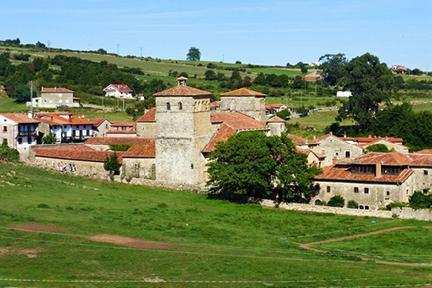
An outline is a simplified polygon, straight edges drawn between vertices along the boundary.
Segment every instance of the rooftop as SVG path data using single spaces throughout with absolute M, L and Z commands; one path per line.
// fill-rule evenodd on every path
M 223 93 L 220 95 L 221 97 L 228 96 L 247 96 L 262 97 L 266 97 L 266 94 L 259 92 L 246 88 L 241 88 L 235 90 Z
M 84 144 L 93 145 L 105 145 L 126 144 L 133 144 L 150 145 L 151 142 L 154 142 L 154 139 L 143 138 L 133 137 L 93 137 L 86 140 Z
M 54 146 L 45 146 L 33 147 L 32 150 L 36 156 L 40 157 L 60 159 L 64 159 L 84 161 L 97 162 L 104 162 L 107 157 L 113 155 L 113 152 L 101 151 L 95 150 L 85 145 L 56 145 Z M 120 157 L 122 153 L 118 153 Z
M 160 92 L 154 94 L 154 96 L 158 97 L 165 96 L 211 96 L 211 93 L 207 91 L 202 90 L 188 86 L 178 85 L 178 86 L 170 88 Z
M 240 130 L 244 130 L 265 129 L 267 124 L 263 121 L 258 121 L 253 118 L 239 112 L 231 112 L 219 111 L 217 112 L 211 112 L 211 120 L 212 124 L 224 123 L 235 129 Z
M 4 117 L 17 123 L 18 124 L 36 124 L 41 122 L 37 120 L 32 118 L 29 118 L 26 114 L 22 113 L 1 113 L 0 115 L 4 116 Z
M 60 87 L 49 88 L 47 87 L 42 87 L 41 89 L 41 93 L 71 93 L 75 92 L 71 90 L 66 88 Z
M 136 122 L 156 122 L 156 108 L 154 107 L 146 111 L 142 117 L 138 118 Z
M 151 141 L 146 142 L 148 143 L 142 144 L 135 144 L 129 148 L 126 152 L 123 153 L 123 158 L 155 158 L 155 141 L 153 140 L 147 139 Z

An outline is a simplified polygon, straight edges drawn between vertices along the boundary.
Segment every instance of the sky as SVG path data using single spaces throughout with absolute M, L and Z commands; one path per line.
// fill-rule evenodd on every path
M 344 53 L 350 58 L 369 52 L 376 55 L 389 65 L 400 64 L 429 71 L 432 71 L 432 0 L 151 0 L 2 0 L 0 10 L 0 39 L 20 38 L 23 43 L 45 42 L 54 47 L 87 50 L 105 49 L 110 52 L 126 55 L 149 56 L 168 59 L 184 59 L 188 49 L 192 46 L 198 47 L 202 54 L 202 60 L 251 63 L 256 64 L 283 65 L 290 63 L 317 61 L 323 54 Z

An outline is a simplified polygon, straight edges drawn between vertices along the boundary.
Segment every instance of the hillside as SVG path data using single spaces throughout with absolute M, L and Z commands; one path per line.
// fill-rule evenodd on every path
M 431 272 L 431 250 L 427 248 L 431 240 L 430 223 L 392 219 L 378 219 L 376 225 L 368 217 L 352 217 L 261 209 L 256 205 L 240 205 L 222 201 L 208 199 L 205 195 L 103 182 L 68 176 L 16 164 L 1 163 L 0 168 L 0 228 L 0 286 L 28 287 L 29 283 L 21 280 L 28 279 L 33 287 L 163 287 L 266 287 L 362 287 L 366 286 L 392 287 L 398 285 L 413 286 L 427 283 Z M 366 234 L 360 238 L 351 237 L 342 242 L 338 237 L 354 235 L 376 231 L 370 238 Z M 309 247 L 325 249 L 326 253 L 314 252 Z M 418 248 L 407 250 L 407 244 Z M 329 239 L 328 244 L 316 242 Z M 366 262 L 359 257 L 369 257 Z M 379 264 L 373 261 L 388 261 Z

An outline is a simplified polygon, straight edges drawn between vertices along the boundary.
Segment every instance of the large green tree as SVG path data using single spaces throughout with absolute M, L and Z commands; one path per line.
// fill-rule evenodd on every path
M 191 47 L 188 52 L 187 55 L 187 60 L 192 61 L 199 61 L 201 58 L 201 53 L 199 49 L 195 47 Z
M 324 82 L 329 85 L 334 86 L 338 84 L 345 75 L 345 65 L 347 64 L 347 60 L 344 54 L 339 53 L 337 54 L 327 54 L 319 58 L 321 68 Z
M 397 87 L 395 79 L 393 75 L 385 63 L 381 63 L 377 56 L 367 53 L 363 55 L 355 58 L 345 65 L 345 74 L 342 80 L 344 89 L 352 92 L 352 96 L 347 103 L 343 105 L 339 111 L 338 119 L 349 118 L 353 118 L 359 125 L 362 130 L 369 126 L 376 115 L 380 104 L 385 101 L 389 101 L 392 94 Z
M 307 165 L 305 156 L 297 153 L 293 144 L 286 136 L 279 137 L 275 136 L 267 137 L 263 132 L 241 132 L 230 138 L 227 142 L 218 144 L 216 149 L 210 156 L 211 161 L 208 165 L 210 192 L 223 198 L 234 200 L 246 201 L 250 198 L 256 199 L 271 198 L 281 201 L 307 201 L 312 194 L 312 184 L 311 179 L 319 170 L 311 168 Z

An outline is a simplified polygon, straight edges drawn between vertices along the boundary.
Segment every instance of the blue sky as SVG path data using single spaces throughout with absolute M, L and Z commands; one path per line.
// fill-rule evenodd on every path
M 0 12 L 0 39 L 19 37 L 24 42 L 50 42 L 52 47 L 80 49 L 94 49 L 103 48 L 112 52 L 117 52 L 117 43 L 121 55 L 132 54 L 139 55 L 142 46 L 143 55 L 163 58 L 184 59 L 189 46 L 200 47 L 203 60 L 241 61 L 247 63 L 284 65 L 288 62 L 315 61 L 323 54 L 342 52 L 351 58 L 366 52 L 375 54 L 388 64 L 401 64 L 432 71 L 432 1 L 428 0 L 216 0 L 209 1 L 185 0 L 116 0 L 2 0 Z

